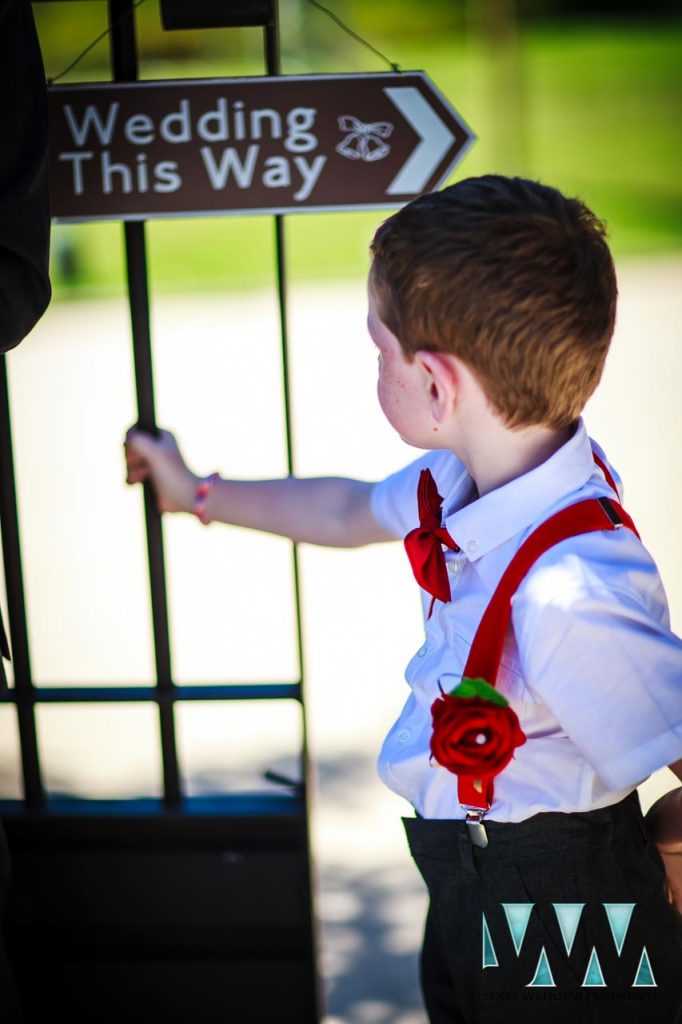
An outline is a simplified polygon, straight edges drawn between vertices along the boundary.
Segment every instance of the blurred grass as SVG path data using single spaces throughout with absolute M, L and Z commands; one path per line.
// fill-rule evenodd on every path
M 524 28 L 515 58 L 517 91 L 514 110 L 508 107 L 499 75 L 505 55 L 493 51 L 481 37 L 452 33 L 452 38 L 387 41 L 388 56 L 402 67 L 424 69 L 478 135 L 478 140 L 450 180 L 488 172 L 525 174 L 581 196 L 607 223 L 615 257 L 682 251 L 682 144 L 679 128 L 682 119 L 682 26 L 679 22 L 600 24 L 557 21 Z M 267 216 L 151 221 L 148 230 L 153 287 L 164 292 L 256 288 L 272 282 L 272 221 Z M 367 247 L 383 210 L 349 213 L 301 214 L 287 218 L 288 264 L 295 281 L 361 276 L 367 267 Z M 53 275 L 56 298 L 120 293 L 123 288 L 120 224 L 55 225 Z M 228 69 L 225 59 L 142 62 L 142 78 L 263 73 L 252 45 L 231 56 Z M 297 55 L 291 39 L 284 54 L 284 73 L 380 70 L 377 60 L 349 41 L 333 56 L 312 49 Z M 62 274 L 63 253 L 76 260 L 69 275 Z M 102 71 L 84 78 L 106 77 Z

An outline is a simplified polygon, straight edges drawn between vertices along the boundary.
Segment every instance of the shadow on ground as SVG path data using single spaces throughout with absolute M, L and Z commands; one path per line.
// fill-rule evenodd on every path
M 320 919 L 322 947 L 321 968 L 325 981 L 327 1014 L 331 1020 L 352 1024 L 425 1024 L 419 990 L 417 972 L 417 953 L 414 947 L 411 927 L 405 927 L 405 921 L 413 912 L 421 922 L 423 898 L 419 882 L 407 869 L 375 870 L 362 874 L 337 867 L 325 867 L 319 872 L 318 913 Z
M 425 888 L 418 873 L 401 846 L 396 852 L 401 856 L 387 855 L 385 862 L 368 867 L 362 863 L 362 848 L 368 837 L 357 835 L 362 826 L 361 813 L 367 800 L 368 787 L 375 782 L 374 760 L 359 754 L 316 760 L 314 767 L 317 785 L 316 799 L 322 814 L 337 813 L 347 824 L 347 842 L 336 849 L 334 854 L 316 858 L 317 878 L 316 906 L 320 926 L 321 970 L 324 980 L 328 1024 L 426 1024 L 418 983 L 418 950 L 426 906 Z

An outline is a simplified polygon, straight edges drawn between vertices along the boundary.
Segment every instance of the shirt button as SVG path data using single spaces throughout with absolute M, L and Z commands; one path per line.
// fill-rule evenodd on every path
M 411 731 L 407 729 L 403 729 L 398 732 L 396 737 L 397 741 L 402 744 L 406 744 L 410 740 L 411 736 Z
M 471 540 L 466 544 L 466 549 L 470 554 L 474 554 L 477 550 L 478 546 L 476 540 Z

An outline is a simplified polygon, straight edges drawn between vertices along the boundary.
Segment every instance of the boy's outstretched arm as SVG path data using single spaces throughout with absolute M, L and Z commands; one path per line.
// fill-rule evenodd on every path
M 372 483 L 336 477 L 306 479 L 290 477 L 280 479 L 256 481 L 217 480 L 209 494 L 205 509 L 207 519 L 259 530 L 287 537 L 295 541 L 337 547 L 355 547 L 395 538 L 376 522 L 369 508 Z M 127 483 L 131 484 L 151 479 L 160 512 L 192 512 L 194 499 L 200 478 L 187 467 L 173 435 L 163 429 L 158 438 L 131 427 L 126 436 Z
M 668 883 L 669 899 L 682 914 L 682 785 L 658 799 L 646 814 L 645 819 L 648 828 L 657 846 L 665 866 Z M 682 759 L 669 765 L 670 770 L 682 781 Z
M 294 541 L 337 547 L 357 547 L 375 542 L 395 539 L 376 522 L 371 514 L 369 501 L 372 483 L 346 478 L 290 478 L 259 481 L 218 480 L 209 494 L 206 509 L 208 519 L 256 529 L 288 537 Z

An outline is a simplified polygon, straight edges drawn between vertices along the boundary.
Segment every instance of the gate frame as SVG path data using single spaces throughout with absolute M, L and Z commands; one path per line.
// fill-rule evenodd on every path
M 202 850 L 214 854 L 230 842 L 238 847 L 237 858 L 264 848 L 298 853 L 301 927 L 296 934 L 308 967 L 305 1017 L 297 1017 L 295 1024 L 317 1024 L 322 1014 L 317 967 L 317 941 L 313 905 L 309 818 L 309 763 L 304 697 L 304 662 L 298 550 L 295 543 L 291 546 L 299 678 L 289 683 L 175 685 L 172 674 L 162 525 L 150 480 L 143 483 L 156 674 L 155 686 L 35 686 L 31 669 L 12 445 L 10 403 L 6 355 L 1 355 L 0 368 L 0 519 L 15 685 L 0 691 L 0 702 L 16 704 L 24 791 L 23 801 L 0 800 L 0 806 L 15 867 L 7 914 L 7 942 L 24 996 L 36 963 L 35 938 L 30 942 L 28 914 L 34 926 L 50 927 L 32 905 L 29 891 L 37 860 L 44 865 L 49 878 L 51 852 L 63 857 L 95 846 L 101 854 L 111 853 L 112 832 L 123 835 L 131 857 L 137 842 L 144 851 L 156 849 L 159 841 L 201 833 Z M 43 782 L 35 717 L 37 703 L 113 703 L 152 700 L 158 707 L 162 758 L 163 800 L 89 800 L 81 798 L 48 799 Z M 210 798 L 187 798 L 182 792 L 175 733 L 174 706 L 177 700 L 260 700 L 289 699 L 299 702 L 302 719 L 301 780 L 285 780 L 275 774 L 266 777 L 289 787 L 286 794 L 223 795 Z M 151 335 L 145 222 L 124 220 L 124 250 L 133 347 L 138 427 L 157 436 L 152 369 Z M 288 337 L 287 283 L 284 217 L 274 215 L 276 276 L 281 342 L 283 394 L 288 476 L 294 476 Z M 139 77 L 133 0 L 107 0 L 113 82 L 135 81 Z M 253 25 L 263 27 L 266 73 L 281 75 L 277 0 L 261 1 Z M 81 899 L 80 881 L 73 875 L 68 879 Z

